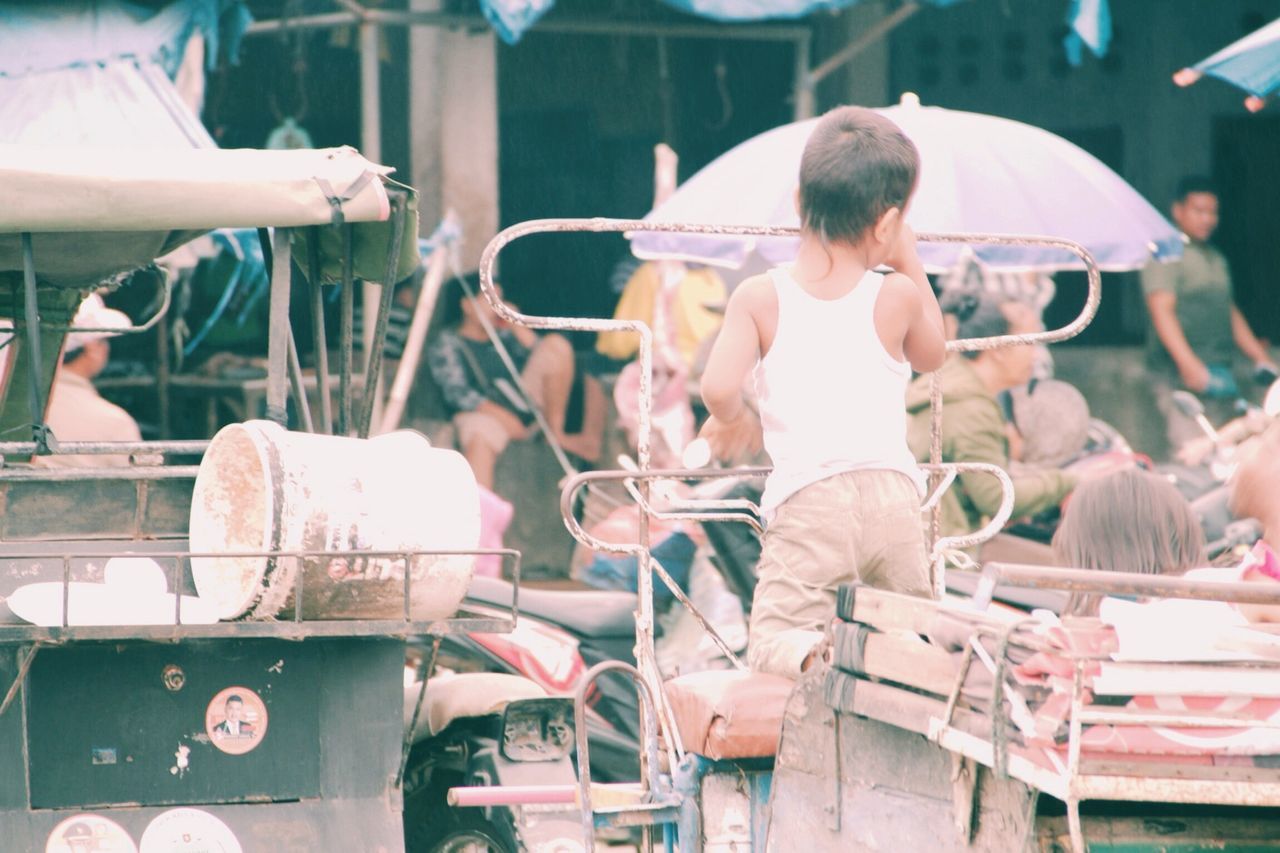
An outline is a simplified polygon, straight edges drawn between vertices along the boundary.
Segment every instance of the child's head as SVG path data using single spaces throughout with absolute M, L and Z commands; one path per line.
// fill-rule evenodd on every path
M 1189 504 L 1173 484 L 1155 474 L 1138 470 L 1126 470 L 1080 484 L 1075 490 L 1053 541 L 1054 553 L 1064 564 L 1071 567 L 1143 574 L 1180 574 L 1200 564 L 1204 557 L 1204 538 L 1199 522 Z M 1086 594 L 1073 594 L 1064 612 L 1073 615 L 1096 615 L 1099 596 Z
M 999 292 L 984 291 L 970 292 L 953 291 L 944 293 L 939 300 L 944 316 L 950 318 L 949 337 L 956 339 L 970 339 L 1035 333 L 1041 330 L 1041 323 L 1034 309 L 1027 303 Z M 964 358 L 983 362 L 988 368 L 986 372 L 1002 391 L 1024 385 L 1032 378 L 1035 362 L 1035 348 L 1025 344 L 985 350 L 963 352 Z
M 862 244 L 870 240 L 879 245 L 892 246 L 902 223 L 902 218 L 916 186 L 919 164 L 918 150 L 895 123 L 870 109 L 845 105 L 828 112 L 819 121 L 805 147 L 801 160 L 798 205 L 802 227 L 828 243 Z

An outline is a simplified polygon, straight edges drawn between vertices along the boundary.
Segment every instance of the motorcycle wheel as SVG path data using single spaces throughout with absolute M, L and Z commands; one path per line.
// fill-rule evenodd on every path
M 431 837 L 421 838 L 411 850 L 419 850 L 425 853 L 516 853 L 516 850 L 502 840 L 503 834 L 498 827 L 479 814 L 456 814 L 439 826 L 439 833 L 430 833 Z

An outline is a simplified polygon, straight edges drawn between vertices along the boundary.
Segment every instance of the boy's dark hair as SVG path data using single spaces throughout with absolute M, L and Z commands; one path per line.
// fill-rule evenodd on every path
M 939 298 L 939 305 L 944 314 L 951 314 L 957 318 L 957 339 L 982 338 L 1009 334 L 1011 325 L 1008 317 L 1002 308 L 1009 300 L 988 292 L 956 291 L 945 291 Z M 982 351 L 972 351 L 962 353 L 967 359 L 976 359 Z
M 856 243 L 890 208 L 904 209 L 915 188 L 919 169 L 919 156 L 916 147 L 892 121 L 868 108 L 847 106 L 833 109 L 820 119 L 805 147 L 800 166 L 800 214 L 802 226 L 828 242 Z
M 1182 178 L 1176 186 L 1174 199 L 1175 203 L 1183 203 L 1190 194 L 1205 193 L 1210 194 L 1216 197 L 1219 195 L 1217 187 L 1211 178 L 1201 175 L 1190 175 Z

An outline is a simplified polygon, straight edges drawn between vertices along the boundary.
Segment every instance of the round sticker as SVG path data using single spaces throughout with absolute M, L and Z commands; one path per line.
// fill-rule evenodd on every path
M 92 814 L 79 814 L 64 820 L 55 827 L 46 844 L 45 853 L 138 853 L 138 849 L 126 831 L 114 821 Z
M 142 836 L 140 844 L 141 853 L 244 853 L 235 835 L 225 823 L 210 813 L 195 808 L 177 808 L 160 814 L 148 826 Z
M 268 714 L 264 703 L 257 694 L 245 687 L 233 686 L 220 691 L 211 701 L 206 711 L 206 731 L 214 746 L 225 753 L 237 756 L 255 749 L 265 736 L 268 725 Z

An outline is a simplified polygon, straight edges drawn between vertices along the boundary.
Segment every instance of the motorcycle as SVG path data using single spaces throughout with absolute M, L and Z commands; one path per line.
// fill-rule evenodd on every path
M 454 808 L 450 791 L 465 786 L 552 784 L 574 785 L 577 774 L 570 757 L 573 740 L 573 699 L 548 697 L 541 687 L 520 676 L 484 673 L 452 673 L 445 670 L 439 657 L 427 691 L 423 694 L 419 657 L 406 666 L 405 703 L 406 725 L 414 725 L 413 744 L 407 756 L 403 784 L 406 853 L 446 853 L 469 850 L 515 853 L 519 850 L 582 851 L 581 826 L 576 810 L 534 810 L 518 806 Z

